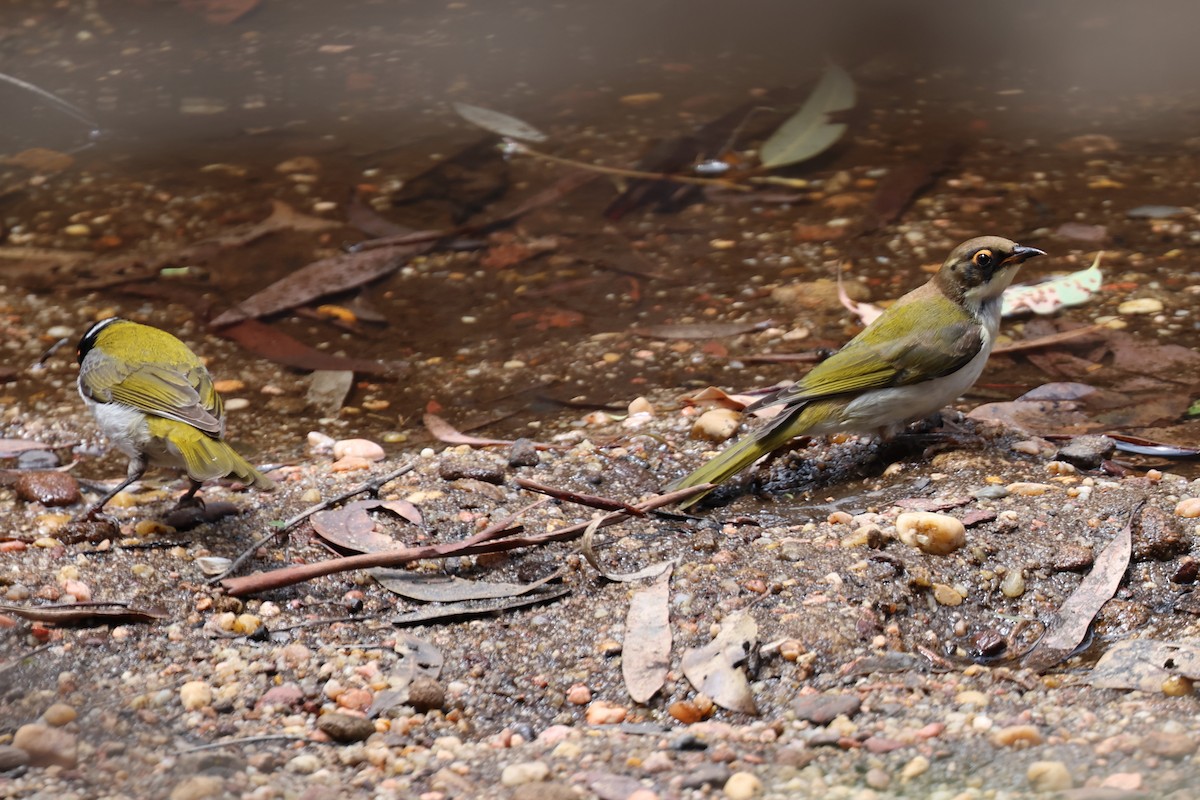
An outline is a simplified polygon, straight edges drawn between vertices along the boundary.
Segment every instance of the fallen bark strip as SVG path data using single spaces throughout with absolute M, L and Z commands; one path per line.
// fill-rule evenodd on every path
M 553 498 L 606 511 L 620 511 L 637 516 L 644 516 L 645 512 L 633 505 L 618 500 L 551 487 L 523 477 L 518 477 L 513 481 L 522 489 L 547 495 Z
M 398 567 L 418 560 L 446 558 L 483 553 L 493 553 L 579 538 L 589 526 L 606 527 L 629 519 L 632 515 L 623 511 L 614 511 L 601 518 L 525 537 L 505 536 L 521 532 L 520 528 L 496 530 L 499 526 L 494 526 L 462 541 L 351 556 L 308 564 L 301 564 L 220 581 L 220 586 L 231 596 L 239 597 L 285 587 L 323 576 L 372 567 Z M 673 504 L 715 488 L 710 484 L 703 484 L 654 496 L 634 506 L 642 513 Z

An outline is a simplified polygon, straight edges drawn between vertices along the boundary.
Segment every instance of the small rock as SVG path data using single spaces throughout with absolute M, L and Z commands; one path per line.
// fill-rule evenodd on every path
M 31 471 L 20 474 L 14 483 L 14 489 L 18 497 L 25 502 L 36 502 L 49 507 L 67 506 L 78 503 L 81 498 L 78 481 L 70 474 L 53 471 Z
M 180 687 L 179 694 L 180 700 L 185 710 L 197 710 L 211 705 L 213 697 L 213 689 L 207 682 L 198 680 L 186 682 Z
M 728 766 L 718 763 L 703 763 L 688 770 L 682 777 L 681 788 L 688 789 L 700 789 L 706 786 L 724 786 L 730 778 L 732 773 Z
M 1188 216 L 1196 212 L 1194 210 L 1182 207 L 1169 205 L 1143 205 L 1126 211 L 1127 216 L 1131 218 L 1154 219 L 1167 219 Z
M 1107 436 L 1095 435 L 1076 436 L 1058 450 L 1056 457 L 1061 460 L 1073 464 L 1082 469 L 1097 469 L 1105 459 L 1111 456 L 1115 449 L 1115 442 Z
M 1200 498 L 1184 498 L 1178 502 L 1174 510 L 1174 515 L 1184 518 L 1195 518 L 1200 517 Z
M 1114 773 L 1104 778 L 1101 784 L 1102 788 L 1116 789 L 1128 792 L 1137 792 L 1142 789 L 1143 781 L 1143 776 L 1139 773 Z
M 671 717 L 684 724 L 693 724 L 703 719 L 703 714 L 693 701 L 686 700 L 673 702 L 669 705 L 668 712 Z
M 704 412 L 695 420 L 690 433 L 690 438 L 713 442 L 724 442 L 737 432 L 741 418 L 740 412 L 725 408 L 715 408 Z
M 415 678 L 409 687 L 407 704 L 417 711 L 422 713 L 443 708 L 445 701 L 445 690 L 438 681 L 428 676 L 420 676 Z
M 449 459 L 441 463 L 439 467 L 439 477 L 448 481 L 464 479 L 475 480 L 496 485 L 502 485 L 505 481 L 505 474 L 501 466 L 490 461 L 467 461 L 456 459 Z
M 932 588 L 934 598 L 939 605 L 950 607 L 956 607 L 962 604 L 966 597 L 957 589 L 946 584 L 938 583 L 934 583 Z
M 1091 568 L 1094 562 L 1094 554 L 1091 547 L 1079 544 L 1070 543 L 1063 545 L 1056 550 L 1051 562 L 1052 570 L 1059 572 L 1084 572 Z
M 966 534 L 964 525 L 956 518 L 944 514 L 917 511 L 901 513 L 896 520 L 896 527 L 900 540 L 929 554 L 946 555 L 966 545 Z
M 592 696 L 591 689 L 585 684 L 577 683 L 568 688 L 566 695 L 567 702 L 575 705 L 586 705 L 591 702 Z
M 1147 315 L 1161 313 L 1165 307 L 1162 302 L 1154 298 L 1136 298 L 1120 303 L 1117 310 L 1118 314 L 1125 315 Z
M 1157 731 L 1148 734 L 1142 739 L 1141 748 L 1144 752 L 1164 758 L 1173 759 L 1180 759 L 1191 755 L 1197 751 L 1197 741 L 1186 734 Z
M 1027 779 L 1033 788 L 1039 792 L 1054 792 L 1067 790 L 1073 788 L 1073 779 L 1067 766 L 1062 761 L 1035 761 L 1028 766 L 1026 775 Z
M 589 705 L 586 712 L 586 720 L 589 725 L 595 725 L 618 724 L 624 721 L 627 715 L 627 708 L 602 700 L 596 700 Z
M 930 761 L 924 756 L 918 755 L 911 759 L 902 769 L 900 775 L 902 781 L 907 782 L 925 773 L 930 768 Z
M 730 776 L 724 785 L 723 792 L 731 800 L 750 800 L 762 794 L 764 788 L 761 780 L 754 773 L 744 772 L 736 772 Z
M 287 764 L 287 769 L 298 774 L 311 774 L 317 771 L 322 765 L 322 761 L 317 755 L 310 753 L 301 753 L 290 760 Z
M 540 463 L 540 456 L 533 441 L 526 438 L 519 438 L 513 442 L 508 455 L 508 465 L 513 468 L 522 467 L 534 467 Z
M 72 706 L 62 703 L 56 703 L 48 707 L 42 715 L 42 720 L 47 724 L 56 727 L 61 727 L 75 720 L 77 716 L 77 712 Z
M 77 744 L 75 735 L 61 728 L 56 728 L 39 723 L 29 723 L 18 728 L 12 739 L 12 745 L 27 753 L 30 766 L 40 767 L 49 766 L 60 766 L 66 768 L 74 768 L 77 764 Z
M 366 439 L 348 439 L 335 442 L 333 446 L 333 455 L 335 459 L 340 460 L 349 456 L 357 457 L 372 462 L 377 462 L 383 460 L 386 454 L 381 445 Z
M 1135 561 L 1153 560 L 1166 561 L 1189 552 L 1192 545 L 1192 538 L 1190 534 L 1182 530 L 1173 517 L 1165 512 L 1153 506 L 1147 506 L 1142 511 L 1132 528 L 1132 556 Z
M 0 773 L 12 770 L 30 764 L 30 755 L 24 750 L 15 746 L 9 745 L 0 745 Z
M 1023 569 L 1009 569 L 1001 583 L 1001 591 L 1004 596 L 1010 598 L 1017 598 L 1024 595 L 1026 588 L 1026 582 Z
M 321 166 L 318 160 L 310 156 L 297 156 L 279 163 L 275 167 L 275 171 L 282 174 L 305 173 L 312 173 L 319 172 Z
M 531 761 L 511 764 L 503 768 L 501 775 L 501 782 L 503 786 L 512 787 L 526 784 L 546 781 L 550 775 L 550 768 L 543 761 Z
M 267 706 L 290 707 L 300 706 L 304 699 L 304 693 L 297 684 L 288 682 L 271 688 L 260 697 L 255 705 L 255 709 Z
M 800 719 L 809 721 L 819 725 L 827 725 L 839 716 L 853 717 L 861 709 L 861 700 L 857 696 L 848 694 L 814 694 L 799 697 L 793 704 L 793 711 Z
M 1052 488 L 1046 484 L 1031 482 L 1015 482 L 1010 484 L 1006 487 L 1009 494 L 1021 496 L 1039 496 L 1044 494 Z
M 1014 725 L 999 729 L 993 734 L 992 739 L 997 746 L 1030 746 L 1042 743 L 1043 738 L 1039 730 L 1034 725 Z
M 218 777 L 213 775 L 192 775 L 177 784 L 170 793 L 169 800 L 204 800 L 226 796 L 222 780 Z
M 580 795 L 575 792 L 570 785 L 563 783 L 548 781 L 547 782 L 519 785 L 513 791 L 511 800 L 580 800 Z
M 366 739 L 375 732 L 374 723 L 364 717 L 347 714 L 333 712 L 324 714 L 317 720 L 317 727 L 336 741 L 344 743 L 362 741 Z

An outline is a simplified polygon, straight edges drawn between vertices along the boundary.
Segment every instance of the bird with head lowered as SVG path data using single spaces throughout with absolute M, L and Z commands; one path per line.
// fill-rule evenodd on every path
M 708 483 L 719 484 L 800 435 L 819 435 L 843 432 L 895 435 L 907 423 L 933 414 L 965 392 L 979 377 L 991 351 L 1000 323 L 1000 298 L 1023 262 L 1045 252 L 999 237 L 988 236 L 971 239 L 954 248 L 931 280 L 900 298 L 841 349 L 793 384 L 754 402 L 746 411 L 777 405 L 782 407 L 777 416 L 742 438 L 672 486 L 677 489 Z M 683 503 L 688 506 L 704 495 L 696 495 Z
M 189 502 L 203 482 L 232 475 L 247 484 L 266 489 L 274 488 L 274 482 L 255 468 L 224 441 L 225 421 L 223 402 L 214 387 L 210 373 L 200 359 L 177 337 L 156 328 L 115 317 L 96 322 L 80 339 L 77 349 L 79 393 L 91 410 L 103 434 L 130 459 L 126 479 L 80 515 L 81 520 L 93 520 L 115 495 L 140 478 L 150 465 L 184 470 L 193 484 L 179 503 Z

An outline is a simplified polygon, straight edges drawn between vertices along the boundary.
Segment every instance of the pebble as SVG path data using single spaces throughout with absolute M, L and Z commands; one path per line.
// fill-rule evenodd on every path
M 568 784 L 556 782 L 545 782 L 533 784 L 524 784 L 515 788 L 512 794 L 512 800 L 579 800 L 580 796 Z M 634 800 L 632 795 L 625 800 Z
M 169 800 L 206 800 L 210 798 L 227 797 L 222 779 L 214 775 L 192 775 L 179 782 L 172 790 L 169 795 Z
M 672 702 L 668 707 L 668 712 L 672 718 L 685 724 L 694 724 L 704 718 L 704 715 L 694 702 L 687 700 Z
M 306 438 L 309 449 L 315 452 L 332 452 L 334 446 L 336 442 L 334 438 L 318 431 L 310 431 Z
M 1132 527 L 1132 556 L 1135 561 L 1155 560 L 1160 561 L 1167 561 L 1189 552 L 1192 546 L 1192 538 L 1190 533 L 1181 530 L 1174 517 L 1154 506 L 1148 506 L 1143 509 L 1137 522 Z
M 1118 314 L 1127 315 L 1146 315 L 1159 313 L 1163 311 L 1164 307 L 1162 302 L 1153 298 L 1136 298 L 1120 303 L 1117 310 Z
M 336 741 L 344 743 L 361 741 L 365 740 L 375 732 L 374 723 L 364 717 L 336 712 L 323 714 L 317 721 L 317 728 Z
M 858 713 L 861 708 L 861 700 L 858 696 L 849 694 L 813 694 L 802 696 L 794 702 L 792 708 L 798 718 L 820 725 L 827 725 L 839 716 L 852 717 Z
M 1185 518 L 1195 518 L 1200 517 L 1200 498 L 1184 498 L 1177 503 L 1174 510 L 1174 515 Z
M 48 707 L 42 715 L 42 719 L 45 723 L 54 727 L 61 727 L 75 720 L 77 716 L 76 710 L 71 706 L 64 703 L 56 703 Z
M 946 555 L 966 545 L 966 535 L 965 528 L 959 520 L 951 516 L 932 512 L 902 512 L 895 521 L 900 540 L 929 554 Z
M 1173 759 L 1180 759 L 1191 755 L 1197 751 L 1197 741 L 1185 734 L 1157 731 L 1150 733 L 1143 737 L 1140 748 L 1145 752 L 1164 758 Z
M 297 684 L 289 682 L 273 687 L 263 694 L 255 704 L 255 708 L 266 706 L 297 707 L 303 702 L 305 695 Z
M 372 462 L 377 462 L 383 460 L 386 454 L 381 445 L 366 439 L 348 439 L 335 442 L 332 448 L 334 458 L 340 460 L 347 457 L 356 457 Z
M 211 705 L 213 697 L 213 688 L 205 681 L 196 680 L 184 683 L 179 690 L 180 700 L 185 710 L 197 710 Z
M 568 688 L 566 695 L 567 702 L 576 705 L 585 705 L 591 702 L 592 697 L 592 693 L 590 689 L 586 684 L 577 683 Z
M 10 745 L 0 745 L 0 773 L 12 770 L 29 764 L 30 758 L 29 754 L 25 751 L 17 747 Z
M 918 755 L 911 759 L 902 769 L 900 774 L 901 780 L 907 782 L 925 773 L 930 768 L 930 761 L 924 756 Z
M 1116 789 L 1128 792 L 1136 792 L 1142 789 L 1143 781 L 1143 776 L 1139 773 L 1114 773 L 1104 778 L 1101 784 L 1102 788 Z
M 322 761 L 317 755 L 309 753 L 303 753 L 296 756 L 289 761 L 287 765 L 287 770 L 300 774 L 311 774 L 317 771 L 322 765 Z
M 994 744 L 1001 746 L 1028 746 L 1042 744 L 1043 738 L 1039 730 L 1034 725 L 1013 725 L 996 730 L 992 737 Z
M 1010 484 L 1006 487 L 1009 493 L 1013 495 L 1024 496 L 1039 496 L 1045 494 L 1051 487 L 1047 484 L 1031 482 L 1015 482 Z
M 1006 574 L 1001 584 L 1001 591 L 1004 596 L 1011 598 L 1017 598 L 1024 595 L 1026 588 L 1026 582 L 1023 569 L 1011 569 Z
M 724 408 L 717 408 L 706 411 L 700 415 L 693 424 L 690 434 L 691 438 L 711 442 L 722 442 L 734 435 L 738 429 L 741 418 L 740 412 Z
M 76 737 L 71 733 L 61 728 L 56 728 L 40 723 L 29 723 L 18 728 L 12 739 L 12 744 L 28 754 L 29 764 L 36 767 L 51 766 L 60 766 L 66 768 L 74 768 L 77 764 L 77 748 Z
M 18 497 L 25 502 L 36 502 L 49 507 L 68 506 L 80 502 L 81 496 L 78 481 L 70 474 L 53 471 L 31 471 L 20 474 L 14 482 L 14 489 Z
M 940 583 L 935 583 L 932 588 L 934 598 L 939 605 L 950 607 L 955 607 L 961 605 L 966 597 L 960 591 L 949 585 Z
M 543 761 L 530 761 L 511 764 L 504 767 L 501 773 L 501 784 L 507 787 L 512 787 L 545 781 L 550 777 L 550 768 Z
M 627 715 L 627 708 L 602 700 L 596 700 L 589 705 L 586 712 L 586 720 L 589 725 L 597 725 L 618 724 L 624 721 Z
M 321 166 L 318 160 L 310 156 L 297 156 L 279 163 L 275 167 L 275 171 L 282 174 L 307 173 L 319 172 Z
M 700 789 L 706 786 L 724 786 L 732 776 L 732 772 L 726 764 L 716 763 L 704 763 L 696 766 L 687 771 L 682 777 L 681 788 L 688 789 Z
M 437 680 L 427 676 L 420 676 L 413 680 L 409 688 L 408 705 L 421 713 L 441 709 L 445 703 L 445 690 Z
M 762 794 L 764 788 L 761 780 L 754 773 L 744 772 L 734 772 L 724 784 L 723 793 L 731 800 L 749 800 Z
M 1055 552 L 1051 562 L 1052 570 L 1059 572 L 1083 572 L 1091 568 L 1094 562 L 1094 554 L 1092 548 L 1083 544 L 1069 543 L 1061 546 Z
M 1103 461 L 1111 455 L 1115 449 L 1115 443 L 1110 437 L 1099 435 L 1076 436 L 1058 450 L 1056 457 L 1060 460 L 1065 461 L 1083 469 L 1097 469 Z
M 369 469 L 372 463 L 370 460 L 355 456 L 346 456 L 334 462 L 330 467 L 331 472 L 344 472 L 357 471 Z
M 526 438 L 519 438 L 512 443 L 507 462 L 510 467 L 530 467 L 537 466 L 540 462 L 540 456 L 533 441 Z
M 1062 761 L 1034 761 L 1027 769 L 1026 777 L 1035 790 L 1041 792 L 1051 792 L 1064 791 L 1072 788 L 1074 783 L 1069 770 Z

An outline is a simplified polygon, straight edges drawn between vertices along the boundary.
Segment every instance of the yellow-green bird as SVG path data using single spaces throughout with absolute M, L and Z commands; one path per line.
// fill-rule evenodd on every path
M 978 379 L 991 351 L 1000 323 L 1000 298 L 1025 260 L 1045 253 L 1000 237 L 990 236 L 971 239 L 956 247 L 930 281 L 900 298 L 838 352 L 814 368 L 793 385 L 758 400 L 746 410 L 782 405 L 779 415 L 747 435 L 672 486 L 678 488 L 722 482 L 798 436 L 850 432 L 893 436 L 908 422 L 931 415 L 961 395 Z M 699 495 L 682 503 L 688 506 L 704 495 Z
M 234 475 L 245 483 L 265 489 L 275 488 L 274 482 L 250 464 L 223 440 L 226 425 L 223 404 L 205 365 L 180 339 L 160 329 L 114 317 L 95 323 L 81 338 L 77 347 L 79 393 L 91 410 L 103 434 L 130 459 L 126 480 L 86 510 L 80 519 L 93 519 L 116 494 L 141 477 L 149 465 L 185 470 L 193 485 L 180 502 L 189 502 L 203 481 Z

